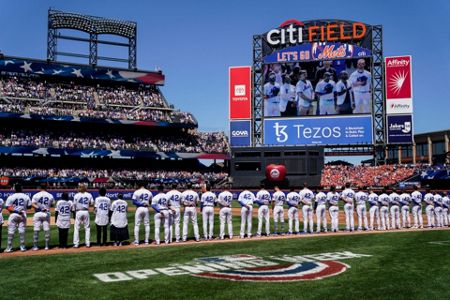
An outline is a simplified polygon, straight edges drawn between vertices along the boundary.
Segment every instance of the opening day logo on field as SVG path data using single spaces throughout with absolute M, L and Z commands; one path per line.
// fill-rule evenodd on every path
M 281 282 L 313 280 L 318 280 L 337 275 L 346 271 L 350 266 L 339 261 L 347 259 L 365 257 L 370 257 L 371 255 L 354 253 L 347 251 L 342 252 L 326 253 L 298 256 L 285 255 L 279 256 L 269 256 L 264 258 L 246 254 L 241 254 L 222 256 L 201 258 L 195 259 L 191 262 L 183 264 L 173 264 L 168 267 L 117 272 L 93 274 L 97 279 L 105 283 L 134 280 L 139 280 L 146 279 L 152 276 L 164 275 L 169 276 L 191 275 L 196 277 L 229 280 L 234 281 L 271 282 Z

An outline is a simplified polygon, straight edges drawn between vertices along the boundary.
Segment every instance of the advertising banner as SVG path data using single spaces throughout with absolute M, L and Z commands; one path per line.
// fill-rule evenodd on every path
M 237 147 L 235 146 L 241 147 L 250 146 L 251 144 L 251 121 L 249 120 L 241 120 L 239 121 L 230 121 L 230 143 L 231 147 Z
M 389 144 L 412 144 L 413 140 L 413 134 L 412 115 L 387 115 L 387 138 Z
M 251 119 L 251 67 L 245 66 L 247 67 L 229 67 L 229 116 L 230 120 L 241 119 Z
M 373 144 L 372 121 L 372 116 L 350 116 L 348 117 L 335 117 L 317 118 L 313 117 L 299 118 L 277 118 L 264 120 L 264 144 L 281 146 L 288 145 L 335 145 L 358 144 Z
M 387 114 L 411 114 L 413 111 L 413 105 L 412 100 L 413 96 L 412 89 L 412 63 L 411 56 L 396 56 L 394 57 L 385 57 L 385 64 L 386 108 Z
M 277 63 L 296 62 L 322 60 L 343 59 L 367 57 L 372 55 L 371 51 L 358 46 L 344 43 L 316 42 L 314 43 L 302 44 L 289 47 L 274 52 L 264 58 L 264 63 Z

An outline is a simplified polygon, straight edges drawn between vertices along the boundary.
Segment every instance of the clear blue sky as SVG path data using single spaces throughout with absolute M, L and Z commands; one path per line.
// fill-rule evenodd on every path
M 415 133 L 450 128 L 450 25 L 450 1 L 386 1 L 382 0 L 374 1 L 264 1 L 229 1 L 84 1 L 39 1 L 3 0 L 0 12 L 0 49 L 7 55 L 40 58 L 46 58 L 47 11 L 48 7 L 99 16 L 131 20 L 138 22 L 138 68 L 152 70 L 159 66 L 167 76 L 164 93 L 168 100 L 183 110 L 191 111 L 197 118 L 202 130 L 225 130 L 228 126 L 228 67 L 235 65 L 250 65 L 252 57 L 252 35 L 265 32 L 292 18 L 303 20 L 327 18 L 356 20 L 372 24 L 384 25 L 384 55 L 413 55 L 413 70 L 415 126 Z M 100 48 L 100 55 L 110 54 L 104 48 Z

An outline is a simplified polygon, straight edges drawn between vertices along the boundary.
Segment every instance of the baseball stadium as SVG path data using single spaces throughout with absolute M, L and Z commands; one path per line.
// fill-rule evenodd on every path
M 4 1 L 0 16 L 3 31 L 0 42 L 0 299 L 393 299 L 450 299 L 450 131 L 446 65 L 450 31 L 444 22 L 450 14 L 450 4 L 435 0 L 431 7 L 419 1 L 364 4 L 351 0 L 348 7 L 334 8 L 334 2 L 304 3 L 286 0 L 286 7 L 277 12 L 270 1 L 213 3 L 188 2 L 155 3 L 108 1 L 67 3 L 48 1 Z M 440 39 L 442 43 L 434 52 L 424 45 Z

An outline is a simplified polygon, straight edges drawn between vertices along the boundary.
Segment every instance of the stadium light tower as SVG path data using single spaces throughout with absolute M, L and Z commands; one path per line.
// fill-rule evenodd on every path
M 93 66 L 97 65 L 99 60 L 121 62 L 128 63 L 128 69 L 137 69 L 137 53 L 136 48 L 137 26 L 136 22 L 111 19 L 66 12 L 55 10 L 50 8 L 48 12 L 48 30 L 47 59 L 50 61 L 56 61 L 58 56 L 63 56 L 85 58 L 89 58 L 89 64 Z M 57 51 L 57 46 L 58 40 L 68 40 L 89 43 L 89 54 L 69 52 L 61 52 Z M 98 56 L 98 44 L 102 44 L 120 47 L 128 47 L 128 59 L 114 57 Z M 58 31 L 68 29 L 81 31 L 89 34 L 89 38 L 82 38 L 71 35 L 63 35 Z M 108 34 L 126 38 L 129 42 L 118 42 L 98 39 L 101 34 Z

